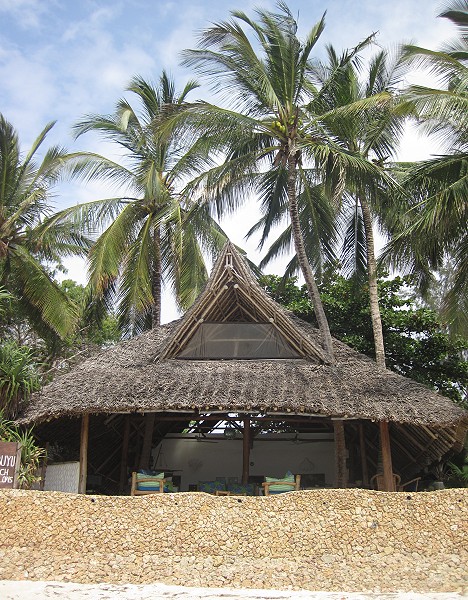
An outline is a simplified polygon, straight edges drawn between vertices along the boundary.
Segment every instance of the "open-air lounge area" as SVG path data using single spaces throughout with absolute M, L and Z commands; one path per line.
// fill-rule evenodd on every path
M 44 489 L 61 489 L 56 482 L 73 479 L 73 491 L 110 494 L 143 495 L 148 493 L 201 491 L 219 495 L 266 495 L 311 488 L 364 488 L 384 491 L 423 490 L 427 468 L 461 450 L 468 425 L 465 410 L 423 385 L 377 366 L 374 361 L 334 340 L 335 364 L 330 364 L 323 355 L 318 331 L 280 307 L 260 288 L 244 259 L 230 242 L 219 257 L 206 288 L 184 317 L 105 350 L 74 367 L 37 393 L 19 421 L 35 425 L 40 440 L 49 447 Z

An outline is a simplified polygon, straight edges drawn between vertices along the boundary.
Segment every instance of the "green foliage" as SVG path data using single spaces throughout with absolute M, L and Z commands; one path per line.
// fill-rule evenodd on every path
M 409 276 L 379 281 L 379 295 L 388 368 L 431 387 L 460 404 L 467 406 L 468 364 L 462 355 L 468 348 L 468 340 L 460 336 L 452 337 L 447 334 L 434 311 L 415 302 Z M 373 358 L 374 348 L 367 285 L 342 277 L 332 270 L 325 274 L 320 285 L 321 295 L 333 335 L 358 351 Z M 294 279 L 284 281 L 278 276 L 263 276 L 260 283 L 272 297 L 305 320 L 314 323 L 313 313 L 305 289 L 297 286 Z
M 36 482 L 40 480 L 38 473 L 41 460 L 46 456 L 45 450 L 37 445 L 32 429 L 24 430 L 5 418 L 3 411 L 0 410 L 0 441 L 13 442 L 21 444 L 21 463 L 18 476 L 19 487 L 29 489 Z
M 124 196 L 93 201 L 66 209 L 56 215 L 57 222 L 65 226 L 73 223 L 92 234 L 100 234 L 89 252 L 89 302 L 96 320 L 111 307 L 116 307 L 121 329 L 127 336 L 160 324 L 161 291 L 162 279 L 173 292 L 179 305 L 185 309 L 192 304 L 208 279 L 203 252 L 215 256 L 225 240 L 225 236 L 206 208 L 196 204 L 197 196 L 187 190 L 188 181 L 213 164 L 201 140 L 184 144 L 184 136 L 176 132 L 162 134 L 160 128 L 165 118 L 183 110 L 188 93 L 198 86 L 191 80 L 179 94 L 164 70 L 156 85 L 135 76 L 127 90 L 132 93 L 131 101 L 119 100 L 112 115 L 86 115 L 75 127 L 77 137 L 93 131 L 112 143 L 121 158 L 121 163 L 100 155 L 88 152 L 77 153 L 70 167 L 70 175 L 86 180 L 101 180 L 126 187 Z
M 0 343 L 0 409 L 5 415 L 13 417 L 15 416 L 21 404 L 27 401 L 32 392 L 39 389 L 40 385 L 40 377 L 33 353 L 29 348 L 20 346 L 15 342 L 11 340 Z
M 17 134 L 12 125 L 0 113 L 0 283 L 12 296 L 21 313 L 27 317 L 33 329 L 42 335 L 63 336 L 73 329 L 77 316 L 76 308 L 61 291 L 44 266 L 46 262 L 57 262 L 62 257 L 75 253 L 80 254 L 87 248 L 88 240 L 78 234 L 74 225 L 57 224 L 50 216 L 51 208 L 49 201 L 51 190 L 61 173 L 68 156 L 62 148 L 53 147 L 46 151 L 42 161 L 36 163 L 37 154 L 54 123 L 48 124 L 34 142 L 29 152 L 23 156 Z
M 70 336 L 65 339 L 65 345 L 70 348 L 80 347 L 87 344 L 100 347 L 112 344 L 120 341 L 121 335 L 117 316 L 111 311 L 107 312 L 98 322 L 92 319 L 86 311 L 86 307 L 87 291 L 85 287 L 70 279 L 62 281 L 60 285 L 67 295 L 78 306 L 82 307 L 81 316 L 77 330 Z
M 425 293 L 433 277 L 433 272 L 441 270 L 448 255 L 452 262 L 452 275 L 440 306 L 441 315 L 453 331 L 468 336 L 468 176 L 468 37 L 466 33 L 468 25 L 468 6 L 466 1 L 453 0 L 440 16 L 448 19 L 459 27 L 459 38 L 438 51 L 412 46 L 404 46 L 405 58 L 414 65 L 424 67 L 431 77 L 441 87 L 433 88 L 417 85 L 410 86 L 406 91 L 407 98 L 416 106 L 419 126 L 439 142 L 443 141 L 446 149 L 444 154 L 432 157 L 403 169 L 402 184 L 407 192 L 407 207 L 396 222 L 393 241 L 385 252 L 386 258 L 400 270 L 405 269 L 418 275 L 420 289 Z

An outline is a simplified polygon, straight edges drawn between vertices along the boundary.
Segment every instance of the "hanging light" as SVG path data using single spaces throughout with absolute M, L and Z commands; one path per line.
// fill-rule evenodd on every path
M 224 437 L 227 439 L 233 439 L 235 438 L 237 433 L 236 430 L 230 422 L 227 422 L 225 427 L 224 430 Z

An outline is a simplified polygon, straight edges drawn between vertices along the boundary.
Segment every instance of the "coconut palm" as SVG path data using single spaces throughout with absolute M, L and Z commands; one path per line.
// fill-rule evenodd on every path
M 62 211 L 57 218 L 64 222 L 75 222 L 91 231 L 101 231 L 89 254 L 89 285 L 95 308 L 116 302 L 121 326 L 128 336 L 161 323 L 161 291 L 164 278 L 171 286 L 181 307 L 188 307 L 198 295 L 207 278 L 202 249 L 215 254 L 225 239 L 223 232 L 210 216 L 206 207 L 196 205 L 184 190 L 185 183 L 196 173 L 213 164 L 203 147 L 203 140 L 186 149 L 177 136 L 161 137 L 158 132 L 158 123 L 165 116 L 182 110 L 187 94 L 198 85 L 190 81 L 179 95 L 168 75 L 164 71 L 156 86 L 139 77 L 133 79 L 128 89 L 137 99 L 139 106 L 135 109 L 129 100 L 123 99 L 118 102 L 113 115 L 89 115 L 75 126 L 77 137 L 94 130 L 117 147 L 122 155 L 121 163 L 94 153 L 80 153 L 70 173 L 90 181 L 96 179 L 121 184 L 127 189 L 117 197 L 93 201 Z
M 385 171 L 385 162 L 394 155 L 406 118 L 412 110 L 411 103 L 401 101 L 397 90 L 404 72 L 399 55 L 393 58 L 383 49 L 370 60 L 366 74 L 362 75 L 359 63 L 348 63 L 335 75 L 340 60 L 333 47 L 328 47 L 329 62 L 315 69 L 315 75 L 324 90 L 312 104 L 313 110 L 317 113 L 323 112 L 326 125 L 333 134 L 350 151 L 382 169 L 361 177 L 358 181 L 346 181 L 341 214 L 344 236 L 341 259 L 345 272 L 352 275 L 367 273 L 376 362 L 380 367 L 385 367 L 385 353 L 377 285 L 377 269 L 373 228 L 373 223 L 376 217 L 383 231 L 388 230 L 386 226 L 390 214 L 393 218 L 392 201 L 398 186 Z M 385 92 L 390 94 L 390 101 L 370 106 L 362 111 L 343 115 L 337 108 L 357 104 L 363 100 L 381 96 Z M 330 86 L 330 74 L 334 80 Z
M 402 132 L 406 115 L 411 105 L 397 102 L 396 91 L 402 72 L 398 57 L 391 59 L 386 51 L 381 51 L 370 60 L 367 71 L 363 77 L 360 61 L 345 61 L 345 55 L 339 56 L 333 47 L 329 45 L 327 49 L 328 61 L 316 65 L 311 75 L 318 92 L 307 108 L 317 116 L 323 115 L 322 120 L 328 131 L 345 148 L 354 154 L 380 168 L 372 170 L 357 180 L 344 178 L 344 191 L 338 217 L 341 224 L 343 240 L 341 259 L 345 274 L 356 276 L 367 275 L 369 290 L 370 310 L 374 336 L 376 363 L 385 368 L 385 352 L 377 288 L 377 272 L 373 228 L 374 217 L 378 216 L 383 227 L 389 210 L 389 201 L 397 186 L 383 169 L 384 163 L 395 152 L 395 147 Z M 382 93 L 392 94 L 393 101 L 380 102 L 358 111 L 341 112 L 342 107 L 358 106 L 363 100 L 382 97 Z M 317 223 L 316 215 L 311 215 L 308 203 L 299 202 L 302 218 L 306 221 Z M 278 239 L 270 249 L 260 266 L 274 258 L 282 247 Z M 280 236 L 284 243 L 291 234 L 287 231 Z M 317 229 L 317 225 L 310 224 L 305 230 Z M 264 228 L 262 242 L 268 232 Z M 308 250 L 313 252 L 317 243 Z
M 321 193 L 316 186 L 322 182 L 334 197 L 340 197 L 343 189 L 344 174 L 355 181 L 363 174 L 376 172 L 377 167 L 341 146 L 330 134 L 323 120 L 307 108 L 318 91 L 308 78 L 313 66 L 310 56 L 324 28 L 324 16 L 312 29 L 303 42 L 297 36 L 297 24 L 286 4 L 279 1 L 277 13 L 257 9 L 258 21 L 254 21 L 241 11 L 233 11 L 231 21 L 218 23 L 201 33 L 199 49 L 184 51 L 184 64 L 194 67 L 212 82 L 214 90 L 222 93 L 229 103 L 226 109 L 206 103 L 198 103 L 184 115 L 183 126 L 186 132 L 203 130 L 213 146 L 225 153 L 226 159 L 221 166 L 213 170 L 205 177 L 211 197 L 215 199 L 217 214 L 234 210 L 252 192 L 260 195 L 262 201 L 288 213 L 297 262 L 304 277 L 322 335 L 322 341 L 326 354 L 333 360 L 332 341 L 313 270 L 307 256 L 305 237 L 309 233 L 302 228 L 298 199 L 308 198 L 311 207 Z M 371 35 L 354 49 L 344 54 L 342 67 L 372 40 Z M 350 107 L 343 108 L 341 112 L 361 110 L 366 102 Z M 266 216 L 267 226 L 271 225 L 275 218 Z M 319 231 L 314 231 L 315 239 L 323 238 Z M 248 39 L 250 34 L 256 45 Z
M 18 137 L 12 125 L 0 114 L 0 285 L 13 295 L 19 311 L 27 317 L 35 329 L 43 336 L 66 335 L 73 327 L 78 317 L 77 309 L 49 274 L 44 264 L 48 261 L 53 263 L 68 255 L 84 253 L 88 241 L 69 225 L 55 223 L 51 218 L 50 193 L 59 176 L 68 157 L 63 148 L 55 147 L 49 148 L 40 162 L 35 162 L 38 152 L 53 124 L 48 124 L 34 142 L 28 153 L 22 157 Z
M 406 57 L 413 64 L 427 68 L 441 83 L 440 89 L 413 85 L 406 92 L 417 108 L 421 125 L 429 134 L 442 140 L 447 148 L 445 155 L 437 156 L 413 165 L 407 171 L 404 183 L 411 198 L 410 209 L 386 254 L 394 265 L 402 269 L 407 268 L 418 274 L 421 290 L 427 289 L 431 280 L 433 270 L 439 271 L 448 255 L 454 267 L 453 284 L 443 298 L 442 314 L 453 330 L 466 335 L 468 331 L 468 239 L 466 224 L 468 220 L 468 8 L 466 1 L 454 1 L 439 16 L 447 18 L 460 28 L 461 38 L 438 51 L 412 46 L 405 46 Z

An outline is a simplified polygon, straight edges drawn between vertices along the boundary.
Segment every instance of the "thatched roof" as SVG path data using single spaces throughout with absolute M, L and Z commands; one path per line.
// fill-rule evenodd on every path
M 121 343 L 86 360 L 55 380 L 33 396 L 32 401 L 21 416 L 21 422 L 36 422 L 89 413 L 148 412 L 223 412 L 291 414 L 350 419 L 383 420 L 400 424 L 444 430 L 449 438 L 460 443 L 468 425 L 468 414 L 449 399 L 422 385 L 388 370 L 380 370 L 375 362 L 334 339 L 336 365 L 327 364 L 320 346 L 320 336 L 316 329 L 289 313 L 268 297 L 252 276 L 244 260 L 232 245 L 228 243 L 215 266 L 209 284 L 196 302 L 183 318 Z M 300 350 L 301 358 L 291 359 L 233 360 L 180 360 L 176 358 L 178 352 L 193 335 L 201 321 L 247 321 L 273 323 L 281 335 Z

